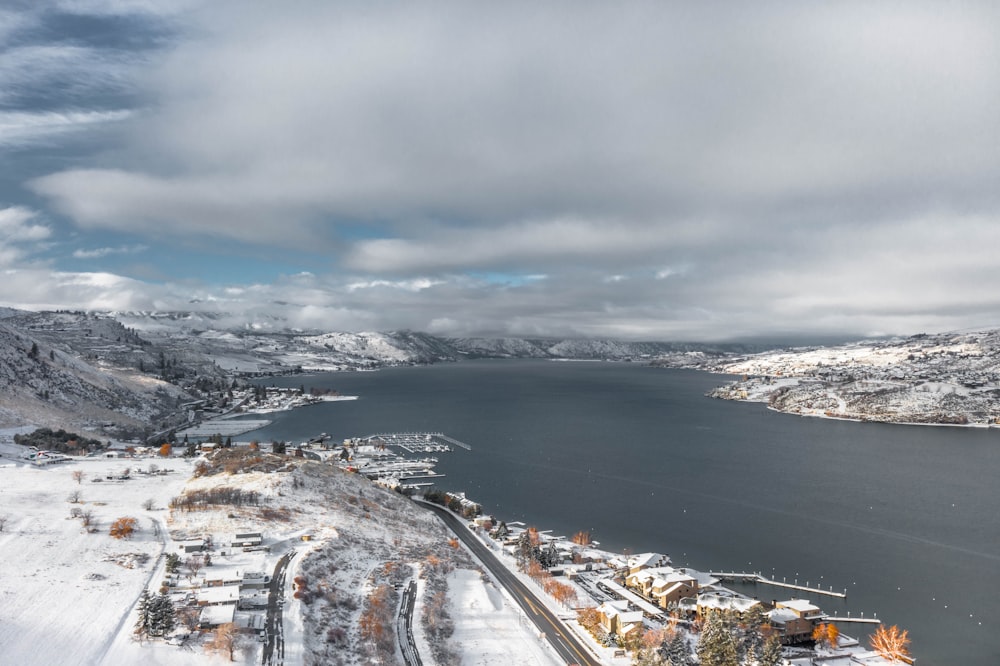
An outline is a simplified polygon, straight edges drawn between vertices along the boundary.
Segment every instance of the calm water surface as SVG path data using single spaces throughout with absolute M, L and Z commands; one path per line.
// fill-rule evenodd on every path
M 301 441 L 325 431 L 337 438 L 395 431 L 441 431 L 474 447 L 439 456 L 444 488 L 464 491 L 502 519 L 523 521 L 563 534 L 589 529 L 606 550 L 667 552 L 675 562 L 702 569 L 751 570 L 849 592 L 846 601 L 817 596 L 811 599 L 830 614 L 877 616 L 910 631 L 920 666 L 997 666 L 1000 662 L 1000 493 L 1000 430 L 862 424 L 777 414 L 758 404 L 724 402 L 703 397 L 724 378 L 699 372 L 655 369 L 636 364 L 531 361 L 472 361 L 437 366 L 278 378 L 275 385 L 332 387 L 361 399 L 319 405 L 274 415 L 274 424 L 252 434 L 259 439 Z M 768 600 L 791 596 L 778 588 L 759 586 L 748 591 Z M 843 625 L 846 634 L 861 635 L 864 625 Z

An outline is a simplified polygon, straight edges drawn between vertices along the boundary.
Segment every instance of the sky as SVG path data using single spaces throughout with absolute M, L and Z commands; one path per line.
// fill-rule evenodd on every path
M 1000 5 L 992 2 L 514 2 L 510 3 L 208 0 L 25 0 L 0 7 L 0 305 L 30 309 L 219 311 L 243 320 L 278 316 L 295 328 L 346 331 L 411 329 L 443 335 L 557 336 L 716 341 L 758 338 L 889 335 L 1000 327 Z

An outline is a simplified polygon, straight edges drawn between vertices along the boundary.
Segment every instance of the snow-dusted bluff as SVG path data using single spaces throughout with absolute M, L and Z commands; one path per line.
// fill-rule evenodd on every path
M 1000 330 L 982 332 L 921 335 L 884 341 L 867 341 L 826 348 L 805 348 L 758 354 L 716 364 L 714 371 L 742 375 L 742 379 L 723 386 L 710 393 L 713 397 L 764 402 L 778 411 L 798 414 L 897 423 L 992 425 L 1000 422 Z

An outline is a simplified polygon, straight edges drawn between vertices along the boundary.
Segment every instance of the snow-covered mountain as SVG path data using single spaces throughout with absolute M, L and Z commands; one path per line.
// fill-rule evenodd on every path
M 1000 330 L 951 333 L 859 342 L 838 346 L 784 350 L 719 361 L 714 364 L 714 371 L 743 375 L 742 379 L 715 390 L 711 395 L 721 398 L 767 402 L 773 408 L 784 412 L 875 421 L 894 422 L 986 425 L 1000 423 Z

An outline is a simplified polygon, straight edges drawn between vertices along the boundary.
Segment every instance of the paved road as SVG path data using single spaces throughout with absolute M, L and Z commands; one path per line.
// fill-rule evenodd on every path
M 416 582 L 411 580 L 403 593 L 397 623 L 397 636 L 404 660 L 407 666 L 422 666 L 422 662 L 416 647 L 412 632 L 412 618 L 417 588 Z
M 509 570 L 496 557 L 468 528 L 465 522 L 442 507 L 417 500 L 419 504 L 435 512 L 472 551 L 494 576 L 510 593 L 525 613 L 534 623 L 560 656 L 569 664 L 578 664 L 582 666 L 602 666 L 601 662 L 593 656 L 548 608 Z
M 284 652 L 283 617 L 283 594 L 287 565 L 296 552 L 291 550 L 280 558 L 276 565 L 268 588 L 269 592 L 267 615 L 265 626 L 267 639 L 262 654 L 262 666 L 279 666 L 283 664 Z

